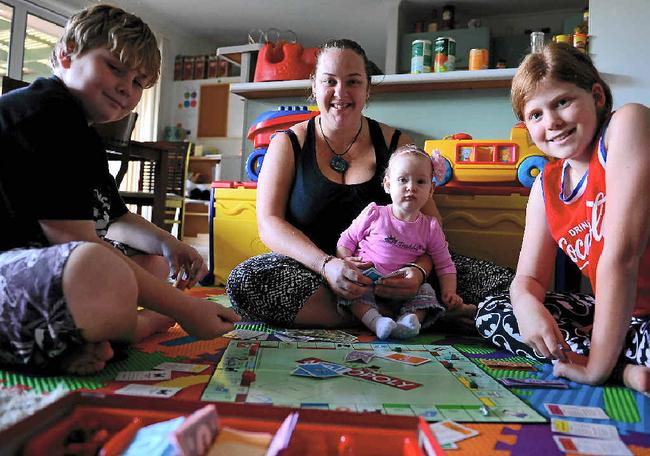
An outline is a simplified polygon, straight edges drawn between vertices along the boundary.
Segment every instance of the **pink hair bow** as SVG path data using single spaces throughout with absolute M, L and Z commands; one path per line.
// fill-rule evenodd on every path
M 436 180 L 436 183 L 441 183 L 444 179 L 446 168 L 445 159 L 441 156 L 439 150 L 435 149 L 431 153 L 430 157 L 432 165 L 433 170 L 433 174 Z

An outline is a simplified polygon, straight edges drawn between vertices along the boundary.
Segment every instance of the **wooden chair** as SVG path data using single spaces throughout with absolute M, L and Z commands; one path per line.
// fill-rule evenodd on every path
M 165 210 L 164 229 L 175 235 L 179 239 L 183 239 L 183 221 L 185 210 L 185 188 L 189 159 L 193 149 L 193 143 L 187 142 L 168 142 L 160 141 L 155 143 L 167 151 L 167 161 Z M 125 202 L 134 201 L 146 195 L 152 194 L 154 189 L 156 176 L 154 162 L 144 161 L 140 169 L 139 183 L 137 195 L 130 195 L 125 198 Z
M 153 206 L 155 202 L 155 191 L 157 184 L 157 180 L 161 179 L 165 182 L 164 219 L 157 225 L 171 233 L 181 240 L 183 236 L 183 220 L 185 209 L 185 201 L 184 197 L 188 163 L 194 143 L 182 142 L 171 142 L 159 141 L 152 143 L 140 143 L 163 151 L 166 157 L 166 170 L 162 170 L 165 174 L 164 178 L 156 174 L 157 164 L 152 160 L 141 160 L 138 182 L 138 189 L 134 192 L 119 192 L 125 203 L 135 205 L 137 213 L 141 214 L 143 206 Z
M 140 161 L 137 191 L 121 191 L 120 194 L 126 203 L 136 206 L 136 212 L 141 215 L 143 207 L 149 206 L 153 207 L 156 202 L 156 187 L 159 180 L 165 184 L 164 193 L 164 217 L 160 217 L 158 221 L 152 220 L 159 226 L 174 234 L 180 239 L 182 238 L 182 223 L 185 206 L 184 202 L 185 182 L 187 171 L 187 167 L 193 144 L 185 142 L 149 142 L 143 143 L 132 141 L 131 136 L 137 120 L 137 113 L 133 112 L 120 121 L 95 125 L 96 129 L 102 138 L 110 155 L 117 154 L 121 162 L 120 168 L 116 176 L 116 182 L 119 187 L 128 169 L 129 161 Z M 156 160 L 150 157 L 144 157 L 139 153 L 144 150 L 157 151 L 160 156 L 165 158 L 162 164 L 166 163 L 166 169 L 160 169 L 164 176 L 158 176 L 157 171 L 160 167 Z M 163 201 L 162 197 L 157 201 Z
M 119 187 L 128 169 L 128 164 L 130 160 L 128 145 L 131 140 L 132 133 L 134 129 L 138 116 L 137 112 L 132 112 L 122 119 L 115 122 L 100 124 L 95 124 L 94 127 L 102 138 L 107 149 L 113 149 L 119 147 L 122 152 L 121 165 L 115 177 L 116 182 Z
M 4 94 L 16 89 L 28 86 L 30 84 L 24 81 L 11 78 L 7 76 L 2 76 L 1 81 L 2 86 L 1 94 Z

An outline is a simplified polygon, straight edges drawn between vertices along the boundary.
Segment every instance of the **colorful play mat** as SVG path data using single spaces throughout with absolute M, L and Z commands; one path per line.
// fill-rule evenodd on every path
M 506 388 L 498 380 L 503 377 L 555 380 L 551 367 L 500 350 L 487 344 L 478 337 L 425 333 L 406 341 L 378 341 L 361 327 L 349 330 L 357 339 L 353 342 L 332 341 L 299 342 L 273 337 L 274 328 L 259 325 L 253 329 L 267 331 L 272 336 L 263 341 L 235 340 L 223 337 L 207 341 L 196 340 L 177 327 L 128 349 L 99 374 L 86 377 L 64 376 L 37 376 L 0 369 L 0 382 L 3 388 L 16 387 L 41 392 L 54 391 L 60 384 L 68 389 L 110 393 L 125 386 L 125 382 L 115 381 L 117 374 L 124 371 L 147 371 L 164 362 L 203 364 L 210 366 L 198 373 L 173 371 L 171 379 L 138 383 L 182 389 L 168 400 L 183 399 L 272 404 L 296 407 L 378 412 L 388 414 L 419 415 L 431 422 L 451 419 L 477 431 L 477 436 L 459 442 L 454 454 L 493 454 L 498 455 L 563 454 L 554 441 L 545 403 L 599 407 L 609 416 L 609 420 L 581 419 L 582 422 L 614 425 L 632 454 L 650 454 L 650 398 L 620 386 L 592 387 L 565 381 L 569 388 Z M 227 303 L 223 291 L 215 288 L 198 288 L 192 294 Z M 312 366 L 303 370 L 305 363 L 317 363 L 345 374 L 307 378 L 319 370 Z M 530 365 L 532 369 L 515 369 L 489 368 L 489 359 Z M 349 363 L 345 358 L 351 351 L 371 353 L 373 358 L 367 363 Z M 309 375 L 295 375 L 295 369 L 309 371 Z M 399 353 L 392 360 L 385 356 L 391 353 Z

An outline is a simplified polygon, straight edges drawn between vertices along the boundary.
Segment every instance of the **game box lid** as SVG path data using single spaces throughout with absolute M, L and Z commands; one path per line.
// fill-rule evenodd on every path
M 422 418 L 410 416 L 392 416 L 373 413 L 355 413 L 306 409 L 300 409 L 297 424 L 287 449 L 282 452 L 283 456 L 312 454 L 327 455 L 376 455 L 385 454 L 410 456 L 443 454 L 428 425 Z M 48 448 L 47 454 L 63 454 L 63 443 L 73 427 L 71 416 L 91 416 L 104 429 L 114 434 L 138 416 L 146 424 L 167 420 L 183 415 L 188 415 L 205 406 L 207 402 L 162 399 L 78 392 L 74 392 L 49 405 L 27 418 L 0 432 L 0 454 L 32 454 L 40 448 Z M 237 403 L 216 403 L 219 425 L 245 431 L 275 433 L 289 413 L 297 410 L 289 408 Z

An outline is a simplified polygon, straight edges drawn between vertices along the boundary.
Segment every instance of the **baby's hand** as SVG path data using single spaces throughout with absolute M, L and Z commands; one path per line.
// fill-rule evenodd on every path
M 463 304 L 463 300 L 457 293 L 447 291 L 442 293 L 442 297 L 443 303 L 447 305 L 448 310 L 452 310 L 462 305 Z
M 353 256 L 350 256 L 343 258 L 345 261 L 353 265 L 359 269 L 364 270 L 374 266 L 374 263 L 367 261 L 363 261 L 361 257 Z
M 475 330 L 474 326 L 477 307 L 472 304 L 465 304 L 459 296 L 454 293 L 451 294 L 458 298 L 457 300 L 450 300 L 448 304 L 447 302 L 448 308 L 441 320 L 457 326 L 465 330 Z

